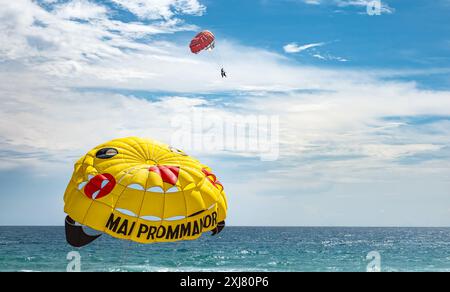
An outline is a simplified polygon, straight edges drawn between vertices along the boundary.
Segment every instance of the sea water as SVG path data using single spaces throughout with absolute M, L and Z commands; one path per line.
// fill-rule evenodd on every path
M 219 235 L 213 236 L 205 233 L 199 240 L 170 243 L 142 244 L 117 239 L 104 235 L 89 245 L 82 248 L 73 248 L 66 243 L 65 238 L 64 227 L 11 227 L 1 226 L 0 231 L 0 271 L 66 271 L 69 261 L 66 256 L 73 250 L 79 253 L 81 271 L 364 271 L 373 264 L 374 254 L 380 257 L 376 259 L 381 271 L 450 271 L 450 228 L 364 228 L 318 227 L 226 227 Z

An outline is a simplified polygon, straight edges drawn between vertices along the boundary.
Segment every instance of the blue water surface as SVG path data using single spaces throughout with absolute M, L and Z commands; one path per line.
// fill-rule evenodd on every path
M 375 251 L 381 255 L 381 271 L 450 271 L 450 228 L 378 228 L 304 227 L 228 227 L 217 236 L 203 235 L 199 240 L 171 243 L 141 244 L 117 239 L 104 235 L 89 245 L 79 249 L 69 246 L 65 240 L 64 227 L 14 227 L 0 226 L 0 271 L 65 271 L 68 263 L 67 254 L 75 250 L 81 254 L 81 271 L 366 271 L 368 265 L 371 261 L 366 258 L 369 252 Z

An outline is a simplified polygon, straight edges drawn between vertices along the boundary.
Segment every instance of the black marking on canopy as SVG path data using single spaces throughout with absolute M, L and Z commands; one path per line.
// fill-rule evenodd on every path
M 205 211 L 207 210 L 201 210 L 199 211 L 194 213 L 188 216 L 188 217 L 192 217 L 200 214 L 204 212 Z
M 106 159 L 111 158 L 118 154 L 118 153 L 117 149 L 113 148 L 103 148 L 99 150 L 95 154 L 97 158 L 102 159 Z
M 211 235 L 213 236 L 219 233 L 224 229 L 225 225 L 225 221 L 222 221 L 218 223 L 215 229 L 212 230 L 212 234 Z
M 99 237 L 102 234 L 94 235 L 89 235 L 85 233 L 82 227 L 83 226 L 79 226 L 75 225 L 75 221 L 69 216 L 66 216 L 65 222 L 65 226 L 66 240 L 69 244 L 75 247 L 81 247 L 86 245 L 90 243 Z

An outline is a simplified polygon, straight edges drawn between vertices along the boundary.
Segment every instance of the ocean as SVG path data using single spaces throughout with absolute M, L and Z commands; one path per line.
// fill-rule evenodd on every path
M 65 271 L 69 262 L 67 256 L 70 251 L 77 251 L 80 256 L 81 271 L 366 271 L 368 266 L 373 267 L 374 260 L 381 271 L 450 271 L 450 228 L 373 228 L 319 227 L 227 227 L 217 236 L 204 235 L 198 240 L 172 243 L 142 244 L 117 239 L 104 235 L 89 245 L 79 249 L 70 247 L 65 240 L 64 227 L 12 227 L 0 226 L 0 271 Z

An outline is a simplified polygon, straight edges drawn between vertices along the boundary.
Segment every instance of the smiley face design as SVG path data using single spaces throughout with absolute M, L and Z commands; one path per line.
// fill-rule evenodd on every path
M 64 196 L 64 209 L 70 220 L 108 234 L 116 238 L 127 239 L 142 243 L 196 239 L 207 231 L 219 232 L 223 228 L 227 210 L 227 202 L 223 186 L 209 167 L 180 150 L 152 140 L 135 137 L 127 137 L 113 140 L 95 147 L 76 162 L 73 174 Z

